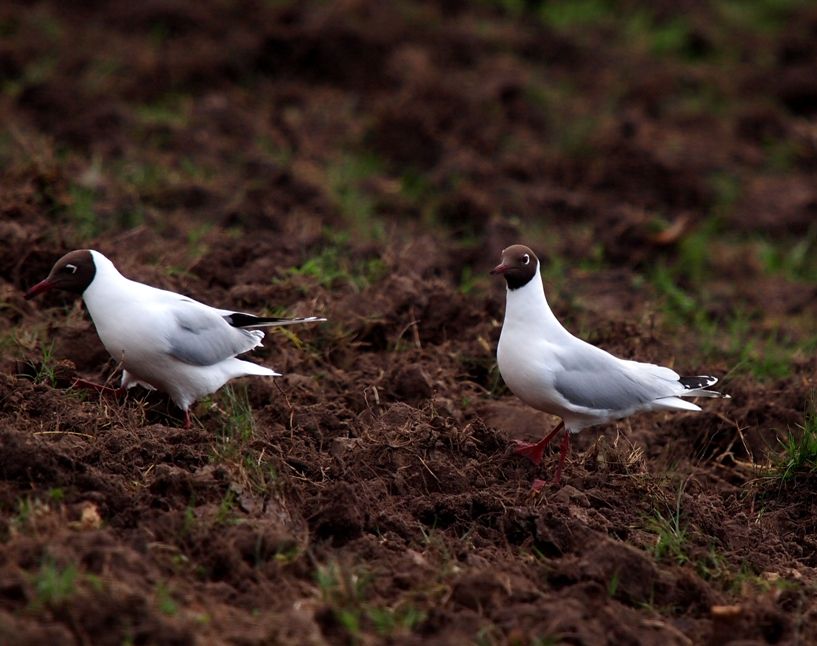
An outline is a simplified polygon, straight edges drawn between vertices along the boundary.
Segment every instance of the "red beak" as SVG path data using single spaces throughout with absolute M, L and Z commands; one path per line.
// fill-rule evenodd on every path
M 31 287 L 25 294 L 25 299 L 28 300 L 36 296 L 41 293 L 48 291 L 56 285 L 48 279 L 46 279 Z
M 490 274 L 494 275 L 499 274 L 503 274 L 508 271 L 511 267 L 507 265 L 503 264 L 499 264 L 490 271 Z

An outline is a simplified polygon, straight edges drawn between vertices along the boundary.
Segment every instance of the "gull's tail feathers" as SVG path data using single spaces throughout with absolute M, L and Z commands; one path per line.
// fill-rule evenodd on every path
M 653 401 L 652 404 L 653 409 L 666 409 L 675 410 L 698 411 L 702 410 L 700 407 L 679 397 L 664 397 Z
M 239 359 L 233 358 L 230 362 L 228 369 L 232 370 L 233 374 L 232 378 L 250 375 L 276 377 L 283 375 L 271 369 L 254 363 Z

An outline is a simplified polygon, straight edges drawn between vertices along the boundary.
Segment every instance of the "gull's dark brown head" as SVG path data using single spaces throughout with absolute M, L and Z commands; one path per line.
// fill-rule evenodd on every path
M 524 286 L 535 276 L 539 266 L 538 259 L 531 249 L 526 246 L 517 244 L 506 248 L 502 251 L 500 263 L 490 273 L 503 275 L 510 290 L 514 290 Z
M 83 294 L 95 277 L 96 269 L 91 251 L 85 249 L 71 251 L 56 262 L 48 276 L 42 281 L 30 288 L 25 295 L 25 299 L 30 299 L 39 294 L 54 289 L 59 289 L 78 294 Z

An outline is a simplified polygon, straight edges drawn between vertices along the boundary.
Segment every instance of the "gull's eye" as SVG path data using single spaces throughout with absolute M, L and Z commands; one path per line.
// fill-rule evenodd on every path
M 77 266 L 73 264 L 66 264 L 64 267 L 64 271 L 68 273 L 75 274 L 77 270 Z
M 524 254 L 521 258 L 521 261 L 523 265 L 528 265 L 530 261 L 530 257 L 528 254 Z

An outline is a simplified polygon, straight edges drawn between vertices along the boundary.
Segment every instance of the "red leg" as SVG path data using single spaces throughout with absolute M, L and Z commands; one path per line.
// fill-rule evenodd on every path
M 76 378 L 72 385 L 72 388 L 80 388 L 91 389 L 101 393 L 106 393 L 118 397 L 126 393 L 126 389 L 122 387 L 115 388 L 92 382 L 81 378 Z
M 191 418 L 190 414 L 189 409 L 185 409 L 184 412 L 184 419 L 183 428 L 187 430 L 191 428 Z
M 554 484 L 559 484 L 561 480 L 561 476 L 566 457 L 569 452 L 570 446 L 570 433 L 565 430 L 561 443 L 559 461 L 555 477 L 554 478 Z
M 527 443 L 519 441 L 515 441 L 517 445 L 515 452 L 526 457 L 537 466 L 541 463 L 544 450 L 560 430 L 564 428 L 563 420 L 551 433 L 538 442 L 534 443 Z

